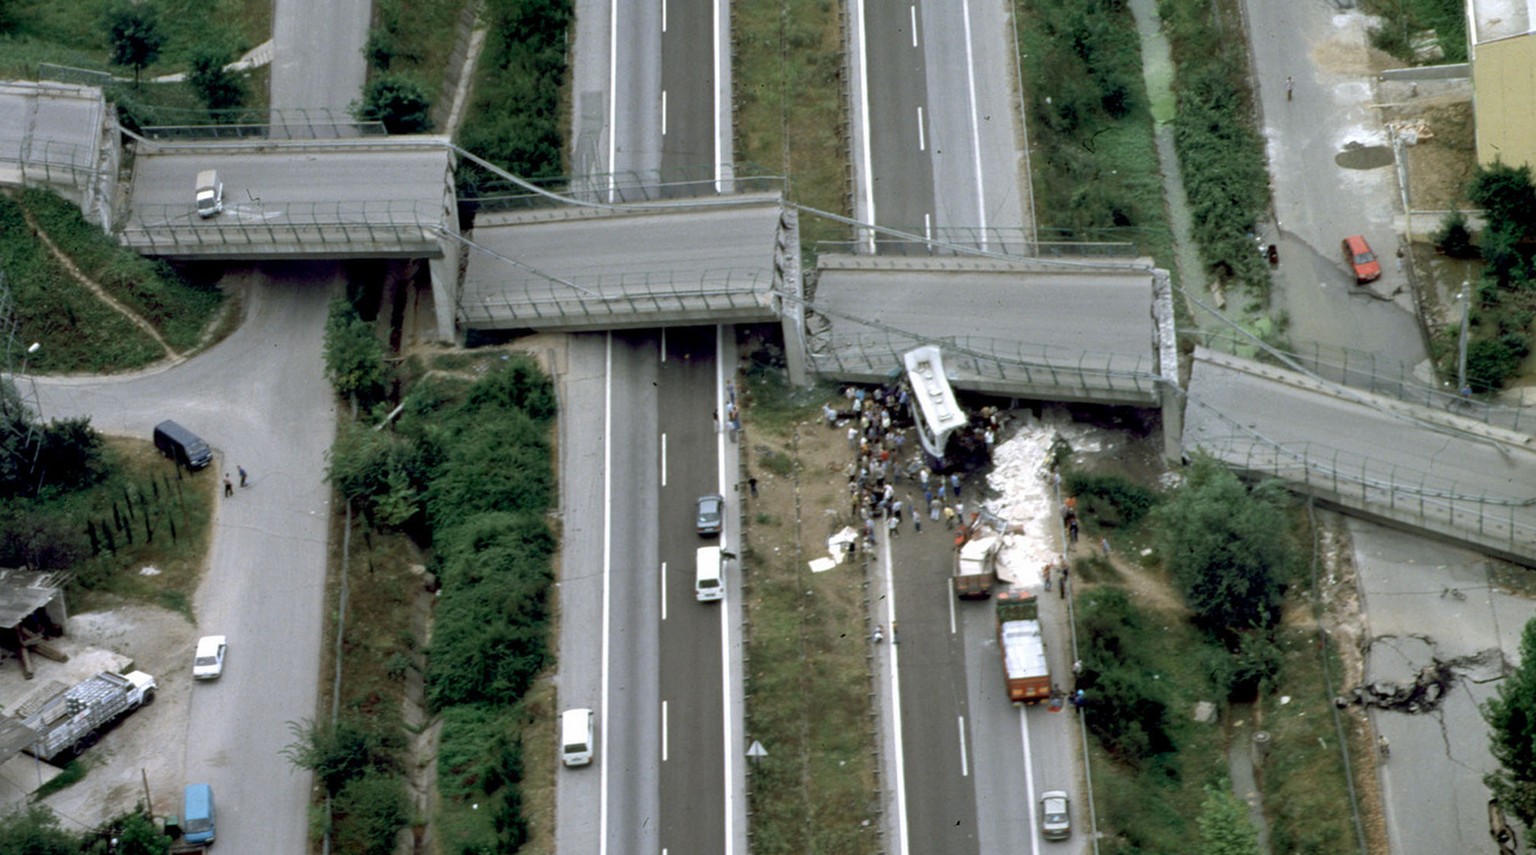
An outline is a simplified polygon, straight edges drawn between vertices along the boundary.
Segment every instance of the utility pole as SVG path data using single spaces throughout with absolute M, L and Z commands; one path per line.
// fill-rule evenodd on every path
M 1469 392 L 1466 375 L 1468 321 L 1469 323 L 1470 285 L 1468 280 L 1464 280 L 1461 288 L 1462 309 L 1458 349 L 1458 367 L 1457 388 L 1458 394 L 1465 398 Z

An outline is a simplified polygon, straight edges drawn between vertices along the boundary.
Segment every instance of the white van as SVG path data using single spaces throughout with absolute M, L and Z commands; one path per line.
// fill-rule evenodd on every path
M 580 766 L 590 764 L 594 755 L 594 732 L 595 712 L 590 708 L 574 708 L 562 712 L 560 724 L 561 744 L 561 759 L 565 766 Z
M 696 558 L 696 580 L 695 585 L 696 599 L 701 602 L 723 599 L 725 585 L 722 560 L 722 552 L 719 546 L 698 547 Z
M 206 219 L 217 215 L 223 211 L 223 184 L 220 180 L 216 170 L 205 170 L 198 173 L 196 179 L 196 205 L 199 216 Z

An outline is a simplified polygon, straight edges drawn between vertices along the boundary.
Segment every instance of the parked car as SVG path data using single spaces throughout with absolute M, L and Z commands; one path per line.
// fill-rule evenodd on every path
M 1357 235 L 1345 238 L 1341 244 L 1343 252 L 1355 275 L 1358 285 L 1378 279 L 1382 273 L 1379 260 L 1363 236 Z
M 722 532 L 723 509 L 723 496 L 715 493 L 698 498 L 696 532 L 701 536 L 718 535 Z
M 1041 834 L 1047 840 L 1057 841 L 1069 839 L 1071 833 L 1069 796 L 1065 791 L 1051 790 L 1043 793 L 1040 800 L 1041 814 Z
M 564 711 L 561 715 L 561 761 L 566 766 L 582 766 L 590 764 L 594 756 L 594 736 L 595 714 L 593 710 L 588 708 L 572 708 Z
M 193 677 L 200 680 L 217 678 L 222 675 L 227 649 L 226 636 L 204 636 L 198 640 L 194 660 Z

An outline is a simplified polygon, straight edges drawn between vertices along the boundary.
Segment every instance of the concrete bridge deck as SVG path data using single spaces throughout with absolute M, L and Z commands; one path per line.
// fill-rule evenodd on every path
M 1357 515 L 1442 536 L 1529 566 L 1536 566 L 1536 441 L 1531 436 L 1497 428 L 1452 412 L 1320 382 L 1299 373 L 1197 348 L 1189 383 L 1183 444 L 1186 451 L 1204 450 L 1238 470 L 1285 479 L 1295 489 Z

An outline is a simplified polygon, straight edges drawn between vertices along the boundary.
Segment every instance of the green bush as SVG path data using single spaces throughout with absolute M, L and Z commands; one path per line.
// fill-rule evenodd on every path
M 1101 475 L 1074 471 L 1067 474 L 1063 480 L 1067 494 L 1078 497 L 1080 503 L 1079 510 L 1083 516 L 1093 516 L 1103 523 L 1127 526 L 1134 525 L 1146 516 L 1157 502 L 1157 494 L 1117 474 Z
M 296 765 L 314 772 L 331 795 L 338 795 L 348 784 L 373 773 L 399 772 L 404 742 L 402 735 L 378 719 L 353 713 L 344 715 L 333 725 L 320 725 L 311 720 L 288 723 L 296 741 L 284 749 L 284 754 Z
M 425 133 L 433 129 L 430 115 L 431 97 L 426 88 L 415 79 L 400 75 L 386 74 L 371 80 L 355 113 L 359 120 L 381 122 L 389 134 L 412 134 Z
M 1089 727 L 1107 751 L 1129 766 L 1138 766 L 1157 755 L 1172 753 L 1176 748 L 1169 725 L 1167 705 L 1158 682 L 1154 680 L 1140 646 L 1141 636 L 1146 630 L 1140 613 L 1131 603 L 1124 590 L 1117 588 L 1092 588 L 1079 599 L 1082 636 L 1085 642 L 1081 651 L 1083 668 L 1076 685 L 1085 692 Z
M 1452 258 L 1471 258 L 1477 256 L 1477 249 L 1473 244 L 1465 213 L 1453 208 L 1443 221 L 1438 229 L 1431 233 L 1431 240 L 1438 251 Z
M 333 802 L 333 841 L 337 852 L 361 855 L 391 855 L 395 852 L 398 833 L 408 824 L 409 816 L 405 782 L 399 776 L 370 771 L 346 782 Z

